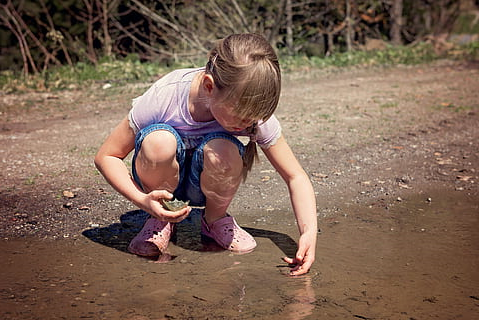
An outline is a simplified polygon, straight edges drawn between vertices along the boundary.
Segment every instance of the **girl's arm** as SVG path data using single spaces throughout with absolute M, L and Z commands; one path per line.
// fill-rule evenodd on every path
M 161 220 L 176 222 L 180 221 L 188 215 L 190 209 L 186 208 L 176 212 L 172 212 L 164 209 L 160 202 L 163 199 L 171 199 L 173 195 L 165 190 L 155 190 L 147 194 L 140 189 L 131 177 L 123 159 L 133 150 L 135 142 L 135 135 L 129 124 L 126 116 L 113 131 L 100 148 L 95 157 L 95 165 L 112 187 L 141 209 L 146 211 Z
M 294 155 L 283 136 L 281 136 L 275 144 L 269 148 L 263 150 L 268 159 L 281 176 L 286 183 L 289 191 L 293 209 L 295 214 L 300 234 L 298 249 L 295 258 L 284 257 L 284 261 L 295 265 L 291 272 L 291 275 L 301 275 L 308 272 L 315 258 L 315 252 L 317 233 L 317 225 L 316 202 L 313 188 L 309 178 Z

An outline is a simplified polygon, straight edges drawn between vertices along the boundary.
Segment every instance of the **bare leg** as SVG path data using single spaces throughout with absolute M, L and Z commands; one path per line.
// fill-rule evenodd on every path
M 203 171 L 201 175 L 201 188 L 206 197 L 205 221 L 210 224 L 226 215 L 226 211 L 238 189 L 242 179 L 243 162 L 236 145 L 230 141 L 223 139 L 214 139 L 207 143 L 204 148 L 204 162 Z
M 179 165 L 176 160 L 176 151 L 177 143 L 173 134 L 165 130 L 160 130 L 153 132 L 146 136 L 142 143 L 141 149 L 138 153 L 135 164 L 137 173 L 143 186 L 145 192 L 149 192 L 153 190 L 166 190 L 172 193 L 175 190 L 179 180 Z
M 177 187 L 179 176 L 179 165 L 176 160 L 176 149 L 177 143 L 174 135 L 165 130 L 159 130 L 148 134 L 143 141 L 140 151 L 138 152 L 135 164 L 137 173 L 143 186 L 145 192 L 149 192 L 155 190 L 166 190 L 172 193 Z M 132 240 L 128 248 L 130 252 L 143 256 L 154 256 L 165 253 L 173 228 L 172 224 L 164 221 L 160 221 L 155 218 L 149 218 L 138 235 Z

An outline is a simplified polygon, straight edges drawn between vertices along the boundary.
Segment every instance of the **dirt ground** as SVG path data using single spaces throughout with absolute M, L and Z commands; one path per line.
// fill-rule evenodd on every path
M 305 70 L 284 74 L 283 91 L 277 115 L 282 124 L 284 134 L 312 181 L 317 195 L 318 231 L 317 261 L 307 276 L 296 278 L 286 276 L 288 268 L 279 258 L 294 253 L 298 234 L 285 185 L 263 156 L 234 200 L 230 211 L 256 238 L 259 244 L 255 252 L 245 255 L 232 255 L 201 243 L 196 215 L 181 225 L 176 239 L 170 246 L 171 261 L 161 264 L 127 254 L 126 247 L 145 217 L 111 188 L 93 166 L 93 155 L 111 130 L 128 112 L 131 99 L 146 90 L 148 83 L 105 88 L 103 84 L 57 92 L 0 95 L 0 189 L 0 256 L 2 263 L 0 294 L 0 317 L 4 319 L 252 319 L 479 319 L 479 172 L 479 63 L 439 61 L 429 65 L 331 70 Z

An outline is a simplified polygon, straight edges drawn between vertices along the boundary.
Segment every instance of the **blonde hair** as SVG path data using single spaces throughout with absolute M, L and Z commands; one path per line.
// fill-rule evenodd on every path
M 281 73 L 278 59 L 274 50 L 264 37 L 256 34 L 233 34 L 217 42 L 215 47 L 210 51 L 208 62 L 206 66 L 206 73 L 211 75 L 220 93 L 221 100 L 235 102 L 235 111 L 237 115 L 246 119 L 253 119 L 266 121 L 274 112 L 278 104 L 281 88 Z M 257 155 L 256 144 L 254 140 L 256 133 L 256 124 L 249 129 L 251 140 L 248 144 L 243 158 L 244 166 L 244 179 L 250 170 Z

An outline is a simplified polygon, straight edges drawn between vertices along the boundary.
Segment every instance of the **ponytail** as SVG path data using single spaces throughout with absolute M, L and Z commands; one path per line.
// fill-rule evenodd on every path
M 256 142 L 250 140 L 246 146 L 245 154 L 243 156 L 243 181 L 245 181 L 249 172 L 250 172 L 255 161 L 259 160 L 259 158 L 257 150 Z
M 259 160 L 256 141 L 257 125 L 255 122 L 249 129 L 250 136 L 250 140 L 246 146 L 245 152 L 243 156 L 243 181 L 245 181 L 249 172 L 250 172 L 254 163 L 254 162 Z

